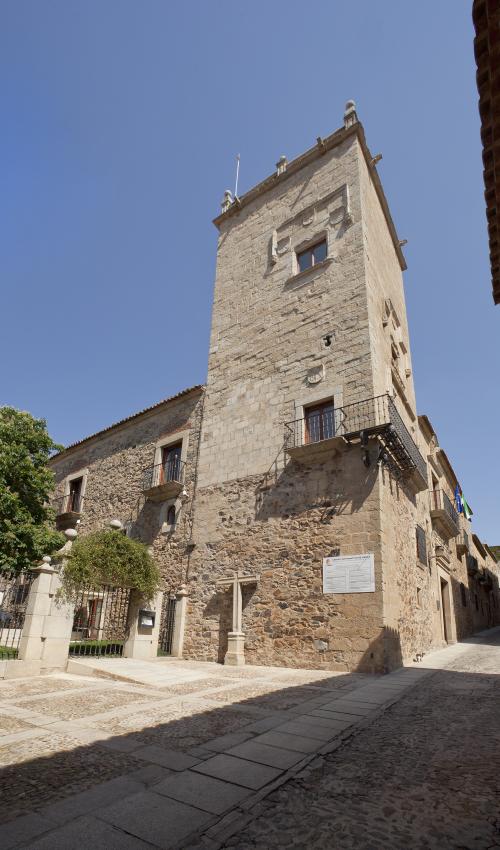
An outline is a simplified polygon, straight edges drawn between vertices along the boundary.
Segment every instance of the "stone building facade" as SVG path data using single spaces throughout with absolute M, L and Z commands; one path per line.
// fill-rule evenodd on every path
M 275 173 L 239 199 L 226 194 L 221 215 L 215 221 L 219 234 L 207 385 L 186 391 L 68 449 L 52 460 L 64 509 L 77 490 L 81 534 L 117 516 L 134 536 L 152 546 L 168 591 L 184 587 L 188 596 L 183 652 L 187 658 L 228 660 L 228 633 L 234 632 L 231 595 L 223 581 L 237 572 L 242 576 L 242 624 L 246 662 L 343 670 L 388 670 L 411 657 L 500 620 L 496 563 L 454 512 L 455 475 L 427 418 L 417 416 L 402 273 L 406 266 L 377 171 L 352 102 L 347 103 L 343 127 L 289 164 L 282 156 Z M 345 582 L 351 581 L 350 564 L 355 556 L 373 556 L 373 586 L 337 585 L 335 592 L 323 585 L 323 569 L 344 570 Z M 182 458 L 182 475 L 173 483 L 169 446 Z M 60 510 L 59 522 L 72 522 L 76 511 Z M 146 478 L 151 465 L 162 478 Z M 488 573 L 492 582 L 477 580 Z
M 152 553 L 162 572 L 164 592 L 171 593 L 177 591 L 184 581 L 184 555 L 192 537 L 193 501 L 188 495 L 195 490 L 204 394 L 203 386 L 195 386 L 126 419 L 70 447 L 53 459 L 52 465 L 56 475 L 56 487 L 54 499 L 59 527 L 76 526 L 81 536 L 104 527 L 118 517 L 126 533 L 150 546 Z M 172 451 L 172 461 L 167 459 Z

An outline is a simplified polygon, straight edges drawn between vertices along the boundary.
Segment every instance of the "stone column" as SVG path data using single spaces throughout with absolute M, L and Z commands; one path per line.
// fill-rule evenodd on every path
M 232 666 L 241 666 L 245 665 L 244 645 L 245 641 L 245 636 L 242 630 L 242 586 L 237 575 L 233 582 L 232 592 L 233 598 L 233 627 L 232 631 L 228 633 L 228 648 L 224 660 L 224 664 Z
M 185 626 L 188 598 L 189 594 L 187 589 L 183 584 L 179 589 L 176 595 L 176 602 L 174 628 L 173 632 L 171 656 L 174 657 L 182 658 L 183 654 L 183 647 Z
M 123 657 L 145 660 L 154 660 L 157 656 L 162 606 L 163 593 L 159 592 L 155 594 L 152 601 L 147 601 L 138 591 L 134 590 L 131 593 L 127 622 L 128 636 L 124 644 Z M 154 612 L 154 625 L 139 624 L 139 614 L 141 610 Z
M 245 662 L 244 648 L 245 642 L 245 636 L 242 630 L 242 585 L 253 584 L 257 584 L 259 580 L 259 575 L 240 575 L 237 571 L 232 578 L 219 580 L 217 583 L 219 587 L 231 587 L 233 595 L 233 620 L 232 631 L 228 632 L 228 648 L 223 663 L 232 666 L 243 666 Z

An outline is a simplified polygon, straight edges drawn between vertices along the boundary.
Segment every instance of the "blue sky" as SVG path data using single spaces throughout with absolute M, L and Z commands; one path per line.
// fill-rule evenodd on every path
M 498 421 L 500 416 L 498 337 L 500 310 L 491 299 L 470 1 L 466 0 L 367 1 L 225 0 L 187 2 L 112 0 L 3 0 L 0 12 L 0 160 L 1 164 L 0 267 L 4 290 L 1 327 L 2 401 L 46 418 L 53 438 L 67 444 L 205 378 L 217 232 L 212 224 L 225 188 L 234 184 L 235 154 L 241 153 L 240 194 L 270 173 L 282 152 L 292 158 L 341 125 L 345 100 L 355 98 L 372 152 L 384 154 L 379 170 L 400 238 L 408 238 L 405 280 L 419 412 L 428 413 L 474 510 L 476 530 L 487 542 L 500 542 Z

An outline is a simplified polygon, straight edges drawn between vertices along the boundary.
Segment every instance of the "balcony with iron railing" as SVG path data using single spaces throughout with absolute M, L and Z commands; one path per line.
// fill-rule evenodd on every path
M 426 463 L 389 395 L 382 395 L 340 407 L 333 408 L 285 424 L 285 449 L 290 456 L 300 462 L 307 462 L 317 455 L 321 455 L 331 450 L 339 440 L 350 445 L 373 437 L 377 438 L 383 449 L 386 460 L 402 474 L 411 477 L 417 490 L 425 490 L 428 486 Z
M 56 514 L 56 525 L 59 530 L 63 530 L 69 528 L 74 527 L 77 521 L 81 518 L 83 498 L 81 492 L 74 491 L 56 499 L 52 504 Z
M 142 490 L 145 497 L 151 501 L 163 501 L 167 499 L 174 498 L 182 491 L 184 482 L 185 470 L 185 462 L 180 460 L 177 456 L 163 463 L 157 464 L 147 468 L 143 471 Z
M 438 526 L 441 533 L 448 539 L 455 537 L 460 533 L 460 526 L 458 514 L 446 492 L 440 489 L 430 491 L 430 513 L 432 521 Z

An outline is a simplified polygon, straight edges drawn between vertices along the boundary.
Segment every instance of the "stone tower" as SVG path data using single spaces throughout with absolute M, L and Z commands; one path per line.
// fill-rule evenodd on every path
M 412 583 L 417 492 L 427 487 L 425 465 L 420 453 L 402 273 L 406 266 L 384 193 L 352 100 L 346 106 L 344 126 L 289 163 L 282 155 L 274 173 L 239 199 L 226 192 L 216 224 L 219 235 L 208 374 L 196 489 L 194 547 L 190 565 L 190 605 L 185 647 L 191 657 L 223 659 L 230 629 L 227 594 L 215 590 L 214 581 L 238 572 L 258 574 L 258 584 L 243 586 L 243 624 L 246 657 L 251 663 L 376 670 L 396 665 L 404 652 L 405 586 Z M 345 584 L 346 592 L 323 592 L 323 558 L 373 554 L 374 589 Z

